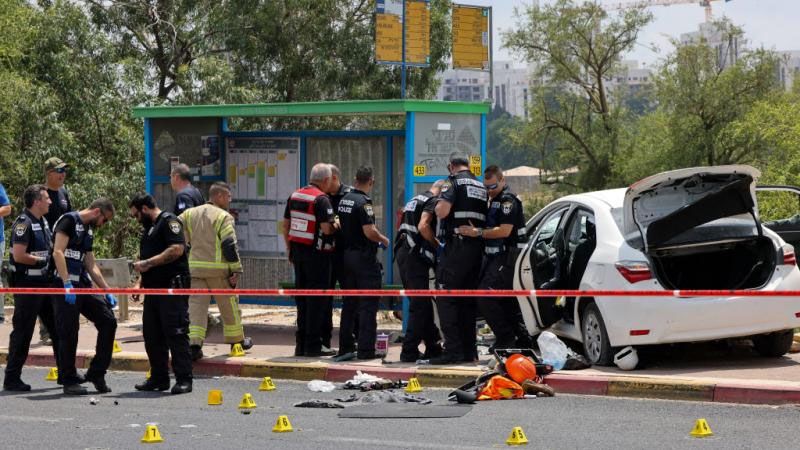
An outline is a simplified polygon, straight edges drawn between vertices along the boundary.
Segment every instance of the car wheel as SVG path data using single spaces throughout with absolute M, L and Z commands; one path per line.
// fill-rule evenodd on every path
M 782 356 L 788 352 L 792 344 L 794 335 L 793 330 L 785 330 L 756 336 L 753 339 L 754 349 L 761 355 L 767 357 L 778 357 Z
M 584 310 L 582 314 L 581 321 L 584 353 L 590 363 L 596 365 L 602 365 L 607 366 L 612 364 L 613 358 L 613 353 L 602 316 L 599 309 L 595 303 L 590 303 Z

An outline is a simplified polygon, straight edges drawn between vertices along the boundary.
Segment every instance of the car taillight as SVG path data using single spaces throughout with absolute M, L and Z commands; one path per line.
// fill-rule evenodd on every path
M 795 251 L 793 246 L 789 244 L 785 244 L 782 246 L 783 254 L 783 265 L 796 265 L 797 259 L 796 261 L 796 256 Z
M 620 261 L 615 264 L 615 266 L 622 276 L 631 284 L 646 280 L 651 279 L 652 275 L 649 265 L 645 262 L 639 261 Z

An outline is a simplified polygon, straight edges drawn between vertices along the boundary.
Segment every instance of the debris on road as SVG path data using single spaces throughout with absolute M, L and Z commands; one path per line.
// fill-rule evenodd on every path
M 308 389 L 315 392 L 331 392 L 337 388 L 333 383 L 327 381 L 321 380 L 313 380 L 308 382 Z

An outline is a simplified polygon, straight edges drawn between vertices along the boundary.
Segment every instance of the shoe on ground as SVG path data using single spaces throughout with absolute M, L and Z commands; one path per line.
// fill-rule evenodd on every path
M 330 350 L 324 351 L 326 350 L 322 349 L 318 351 L 308 351 L 304 352 L 304 356 L 309 357 L 325 357 L 338 355 L 336 351 Z
M 75 375 L 78 384 L 83 384 L 87 382 L 85 376 L 79 373 Z M 60 373 L 59 376 L 56 381 L 57 385 L 63 386 L 64 383 L 60 377 Z
M 137 384 L 134 386 L 136 390 L 141 391 L 164 391 L 168 390 L 170 384 L 168 379 L 162 382 L 158 381 L 155 381 L 151 378 L 142 383 Z
M 253 341 L 251 337 L 244 337 L 243 341 L 241 343 L 243 350 L 248 350 L 252 348 L 253 346 Z
M 91 382 L 99 394 L 100 393 L 108 393 L 112 392 L 111 388 L 107 384 L 104 377 L 86 377 L 85 381 Z
M 190 347 L 191 353 L 191 357 L 192 361 L 197 361 L 203 358 L 204 357 L 202 349 L 202 346 L 196 345 L 191 345 Z
M 410 355 L 406 353 L 401 353 L 400 357 L 400 361 L 403 362 L 410 363 L 414 363 L 418 360 L 422 359 L 426 359 L 428 358 L 424 358 L 423 354 L 419 352 L 416 352 L 416 354 L 412 354 Z
M 88 395 L 88 390 L 79 384 L 72 384 L 63 386 L 63 393 L 66 395 Z
M 192 392 L 192 383 L 189 381 L 182 381 L 178 382 L 172 387 L 171 392 L 172 395 L 176 395 L 188 393 Z
M 40 339 L 39 344 L 42 345 L 48 346 L 53 344 L 52 341 L 49 336 L 41 336 Z
M 428 363 L 431 365 L 446 365 L 457 364 L 461 362 L 461 358 L 456 357 L 451 355 L 444 353 L 443 354 L 433 358 L 429 358 Z
M 378 357 L 374 351 L 370 352 L 358 352 L 356 357 L 360 360 L 368 360 L 377 359 Z
M 11 382 L 5 382 L 3 386 L 3 391 L 22 392 L 26 392 L 31 390 L 31 386 L 25 383 L 20 380 L 18 380 Z
M 537 383 L 529 379 L 524 381 L 521 385 L 525 394 L 551 397 L 555 396 L 555 392 L 553 388 L 545 384 Z

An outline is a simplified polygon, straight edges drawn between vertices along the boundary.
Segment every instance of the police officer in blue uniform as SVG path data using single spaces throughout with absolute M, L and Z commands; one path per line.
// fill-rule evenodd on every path
M 12 227 L 12 247 L 9 259 L 10 280 L 11 286 L 32 288 L 53 287 L 49 267 L 51 248 L 51 233 L 45 216 L 51 202 L 46 186 L 38 184 L 27 188 L 23 195 L 25 210 L 15 221 Z M 49 294 L 15 294 L 15 309 L 13 317 L 13 329 L 10 336 L 8 361 L 5 370 L 3 389 L 7 391 L 28 391 L 32 388 L 21 380 L 21 371 L 26 360 L 37 317 L 50 329 L 54 329 L 53 301 L 56 296 Z M 55 350 L 59 344 L 58 336 L 54 333 L 53 340 L 54 354 L 58 362 L 58 354 Z
M 387 248 L 389 244 L 388 238 L 379 232 L 375 224 L 375 216 L 371 199 L 368 195 L 374 184 L 373 169 L 362 165 L 357 171 L 353 190 L 342 198 L 337 209 L 341 227 L 341 241 L 344 251 L 344 278 L 343 289 L 380 289 L 382 285 L 382 266 L 377 257 L 377 250 L 379 246 Z M 339 356 L 356 351 L 355 327 L 356 316 L 358 323 L 358 345 L 356 354 L 358 359 L 372 359 L 376 357 L 375 348 L 377 325 L 376 315 L 379 308 L 379 297 L 344 297 L 340 327 L 339 346 Z
M 469 170 L 469 161 L 466 155 L 454 152 L 450 157 L 448 168 L 451 174 L 443 186 L 435 208 L 436 215 L 440 222 L 440 239 L 445 245 L 437 268 L 436 279 L 438 289 L 475 289 L 478 285 L 483 253 L 483 242 L 481 238 L 459 234 L 459 226 L 469 225 L 481 228 L 485 227 L 488 195 L 485 187 Z M 441 328 L 445 341 L 445 349 L 440 357 L 430 359 L 430 364 L 448 364 L 460 362 L 474 362 L 477 358 L 476 335 L 475 331 L 476 307 L 474 299 L 467 297 L 438 297 L 436 303 Z
M 489 207 L 485 228 L 481 229 L 471 225 L 462 225 L 458 231 L 462 236 L 481 237 L 485 243 L 485 252 L 479 289 L 505 290 L 513 288 L 513 272 L 520 249 L 525 247 L 525 221 L 522 202 L 520 198 L 511 191 L 504 178 L 502 170 L 493 164 L 484 171 L 484 182 L 490 198 Z M 496 337 L 495 348 L 530 348 L 532 342 L 524 325 L 518 303 L 514 297 L 501 298 L 488 297 L 477 300 L 479 310 L 493 331 Z
M 206 202 L 200 190 L 191 183 L 191 172 L 188 165 L 181 163 L 173 168 L 170 175 L 170 183 L 173 190 L 176 194 L 175 204 L 173 212 L 177 217 L 186 210 L 198 206 L 202 205 Z
M 429 289 L 430 277 L 429 272 L 434 266 L 438 245 L 432 233 L 425 236 L 419 228 L 425 209 L 431 210 L 436 201 L 444 180 L 439 180 L 427 191 L 412 198 L 404 207 L 400 224 L 395 242 L 395 253 L 404 289 Z M 441 355 L 441 349 L 438 342 L 440 338 L 439 332 L 434 322 L 432 297 L 409 297 L 409 315 L 400 358 L 401 362 L 415 362 L 420 359 L 429 359 Z M 425 345 L 425 353 L 421 354 L 418 348 L 422 341 Z
M 64 393 L 70 395 L 86 395 L 88 390 L 79 385 L 83 380 L 91 382 L 99 393 L 111 392 L 104 378 L 111 361 L 117 323 L 112 309 L 117 303 L 116 298 L 110 294 L 103 296 L 66 294 L 55 299 L 56 327 L 59 338 L 59 374 L 62 380 Z M 101 198 L 92 202 L 87 209 L 62 215 L 54 227 L 53 261 L 63 287 L 68 289 L 92 287 L 92 282 L 100 288 L 107 289 L 109 287 L 96 264 L 93 249 L 94 230 L 113 219 L 115 208 L 109 199 Z M 95 355 L 84 378 L 78 375 L 75 365 L 79 327 L 79 314 L 92 321 L 97 331 Z
M 337 282 L 341 287 L 344 277 L 343 249 L 340 241 L 340 231 L 338 230 L 329 237 L 333 240 L 334 250 L 331 256 L 332 260 L 331 269 L 331 289 L 336 289 Z M 352 186 L 346 184 L 341 182 L 341 172 L 337 166 L 331 164 L 332 181 L 328 195 L 335 215 L 338 208 L 339 203 L 344 196 L 352 190 Z M 333 306 L 332 298 L 328 298 L 324 300 L 323 325 L 322 334 L 323 348 L 330 351 L 333 326 L 332 318 Z

